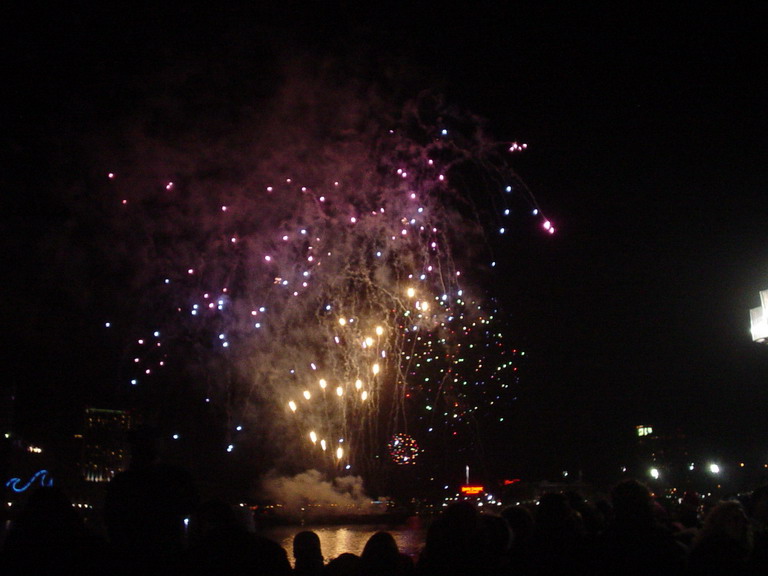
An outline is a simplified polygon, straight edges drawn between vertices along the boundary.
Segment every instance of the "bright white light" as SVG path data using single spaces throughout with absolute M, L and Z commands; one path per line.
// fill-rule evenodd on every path
M 651 468 L 649 471 L 650 476 L 655 479 L 658 479 L 660 475 L 659 470 L 656 468 Z
M 750 309 L 751 331 L 753 341 L 763 343 L 768 339 L 768 290 L 764 290 L 760 292 L 761 306 L 759 307 Z
M 712 474 L 719 474 L 721 470 L 718 464 L 714 463 L 709 464 L 709 469 Z

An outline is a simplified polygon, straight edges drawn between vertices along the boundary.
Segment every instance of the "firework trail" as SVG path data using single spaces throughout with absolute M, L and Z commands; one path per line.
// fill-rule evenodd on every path
M 459 429 L 514 387 L 515 353 L 494 324 L 494 307 L 479 286 L 493 266 L 486 233 L 503 233 L 505 218 L 522 206 L 551 233 L 555 230 L 539 213 L 535 200 L 510 167 L 511 158 L 526 145 L 490 141 L 476 118 L 451 111 L 433 96 L 420 97 L 395 112 L 369 94 L 340 97 L 340 87 L 326 92 L 289 85 L 270 107 L 259 112 L 258 127 L 228 139 L 169 143 L 159 136 L 143 134 L 137 146 L 120 148 L 109 160 L 112 171 L 101 173 L 102 195 L 114 240 L 111 255 L 136 297 L 124 303 L 134 336 L 123 365 L 124 385 L 134 389 L 163 387 L 167 371 L 183 372 L 202 393 L 201 401 L 219 407 L 228 430 L 223 450 L 238 451 L 237 439 L 254 430 L 273 439 L 285 467 L 366 474 L 389 452 L 397 463 L 415 463 L 430 431 Z

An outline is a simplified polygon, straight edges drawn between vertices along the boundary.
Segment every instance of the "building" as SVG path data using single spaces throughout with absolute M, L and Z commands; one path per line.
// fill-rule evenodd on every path
M 691 456 L 688 449 L 688 440 L 685 433 L 681 429 L 659 431 L 648 425 L 639 425 L 635 427 L 636 433 L 636 465 L 635 474 L 641 478 L 645 478 L 652 484 L 658 483 L 674 486 L 678 485 L 685 486 L 690 482 L 691 462 Z
M 85 418 L 82 439 L 82 448 L 80 464 L 80 472 L 82 479 L 88 482 L 108 482 L 119 472 L 126 469 L 130 454 L 128 440 L 128 434 L 132 427 L 133 421 L 131 413 L 127 411 L 95 408 L 90 407 L 85 410 Z

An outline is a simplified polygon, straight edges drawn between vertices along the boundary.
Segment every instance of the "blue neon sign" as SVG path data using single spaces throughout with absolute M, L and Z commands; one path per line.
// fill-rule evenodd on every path
M 41 486 L 48 487 L 53 486 L 53 479 L 48 476 L 48 470 L 42 469 L 34 473 L 26 483 L 22 485 L 22 480 L 19 478 L 11 478 L 6 482 L 6 486 L 9 487 L 16 492 L 24 492 L 38 479 Z

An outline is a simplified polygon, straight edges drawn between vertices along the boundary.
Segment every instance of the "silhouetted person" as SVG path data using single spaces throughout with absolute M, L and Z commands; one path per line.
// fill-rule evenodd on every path
M 119 573 L 166 574 L 177 571 L 186 547 L 184 519 L 191 516 L 198 501 L 196 489 L 190 474 L 184 469 L 159 462 L 156 447 L 156 438 L 152 430 L 137 430 L 131 436 L 131 459 L 129 469 L 117 474 L 107 486 L 104 517 L 108 536 L 115 559 L 115 570 Z
M 592 542 L 605 530 L 606 519 L 602 511 L 596 503 L 592 503 L 586 500 L 581 494 L 576 491 L 568 491 L 565 494 L 572 509 L 580 515 L 585 537 L 588 542 Z
M 596 573 L 600 575 L 645 576 L 680 576 L 685 568 L 685 549 L 674 537 L 671 531 L 658 523 L 654 515 L 654 501 L 648 488 L 637 480 L 629 479 L 616 484 L 611 492 L 611 502 L 614 516 L 596 545 Z
M 484 513 L 480 515 L 480 519 L 485 525 L 488 536 L 487 539 L 488 544 L 487 551 L 489 563 L 489 569 L 491 573 L 499 576 L 517 574 L 517 570 L 513 569 L 513 565 L 511 557 L 511 549 L 513 538 L 512 532 L 506 520 L 500 515 Z
M 483 575 L 491 573 L 489 556 L 487 552 L 489 546 L 487 530 L 476 508 L 469 502 L 462 501 L 451 504 L 445 511 L 432 522 L 428 529 L 425 544 L 416 563 L 417 573 L 424 576 L 450 576 Z
M 329 561 L 325 566 L 323 572 L 323 576 L 358 576 L 360 564 L 360 557 L 352 553 L 342 553 L 337 557 Z
M 414 566 L 409 556 L 400 553 L 397 543 L 391 533 L 384 531 L 375 532 L 367 541 L 360 558 L 360 565 L 358 573 L 361 576 L 411 576 L 414 572 Z
M 752 575 L 763 575 L 768 574 L 768 485 L 763 485 L 754 490 L 749 498 L 747 511 L 752 531 L 753 539 L 753 549 L 749 564 L 749 573 Z
M 519 568 L 522 564 L 524 559 L 523 557 L 528 548 L 528 544 L 533 533 L 535 524 L 533 513 L 526 507 L 519 505 L 515 505 L 503 509 L 501 513 L 503 518 L 505 519 L 512 533 L 512 540 L 509 554 L 512 566 Z
M 190 543 L 184 575 L 201 576 L 216 576 L 220 575 L 233 576 L 290 576 L 292 571 L 287 552 L 276 542 L 248 530 L 230 505 L 220 500 L 215 499 L 204 502 L 195 516 L 196 528 Z
M 294 575 L 309 576 L 317 576 L 321 574 L 324 566 L 324 559 L 322 554 L 320 538 L 317 533 L 310 531 L 301 531 L 294 536 L 293 543 L 293 555 L 295 560 L 293 569 Z
M 705 519 L 701 530 L 694 540 L 688 558 L 687 575 L 692 576 L 743 576 L 747 574 L 748 562 L 752 549 L 751 531 L 747 517 L 741 504 L 736 501 L 725 501 L 717 504 L 710 510 Z
M 526 548 L 521 552 L 522 570 L 526 575 L 545 576 L 578 575 L 586 573 L 585 542 L 583 522 L 579 513 L 572 508 L 566 495 L 558 493 L 547 493 L 542 495 L 536 508 L 534 528 L 527 542 Z
M 672 521 L 675 528 L 675 535 L 676 539 L 689 549 L 700 530 L 702 526 L 700 511 L 701 504 L 699 495 L 695 492 L 685 492 L 683 497 L 673 513 Z
M 0 562 L 0 573 L 4 576 L 41 576 L 66 574 L 99 575 L 108 572 L 105 541 L 88 530 L 67 496 L 56 486 L 38 488 L 32 493 L 16 519 L 12 523 L 4 542 Z
M 686 492 L 681 500 L 676 512 L 677 520 L 684 530 L 690 528 L 697 529 L 701 528 L 702 524 L 699 511 L 701 505 L 699 493 L 693 492 Z

